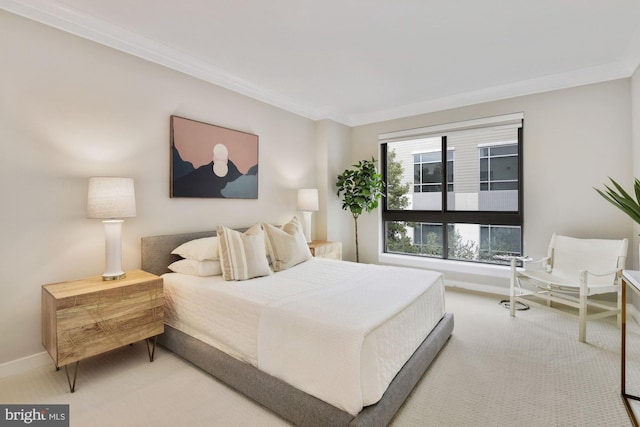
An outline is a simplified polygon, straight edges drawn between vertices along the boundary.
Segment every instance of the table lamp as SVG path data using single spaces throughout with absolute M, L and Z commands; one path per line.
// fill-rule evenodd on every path
M 116 280 L 124 278 L 126 274 L 122 271 L 121 262 L 121 228 L 124 221 L 120 218 L 135 217 L 136 211 L 134 183 L 132 178 L 110 177 L 91 177 L 89 180 L 87 210 L 87 217 L 103 219 L 105 231 L 105 272 L 102 276 L 103 280 Z
M 318 189 L 299 189 L 297 196 L 297 207 L 299 211 L 302 211 L 304 223 L 304 233 L 307 239 L 307 242 L 311 242 L 311 224 L 312 212 L 319 210 Z

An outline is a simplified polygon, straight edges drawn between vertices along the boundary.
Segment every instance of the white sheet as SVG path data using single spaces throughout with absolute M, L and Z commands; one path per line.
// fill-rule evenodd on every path
M 323 288 L 269 303 L 264 309 L 260 318 L 258 340 L 259 368 L 296 386 L 301 389 L 355 415 L 364 407 L 364 399 L 361 377 L 361 365 L 363 345 L 367 335 L 387 321 L 400 313 L 428 290 L 432 286 L 431 273 L 420 270 L 404 269 L 372 265 L 341 286 Z M 412 353 L 402 355 L 400 360 L 404 363 Z M 418 344 L 425 338 L 426 334 L 420 337 Z
M 378 401 L 397 372 L 444 314 L 444 286 L 441 274 L 422 270 L 366 265 L 318 258 L 314 258 L 304 263 L 267 277 L 238 282 L 225 282 L 219 277 L 202 278 L 171 273 L 164 275 L 166 304 L 165 323 L 220 349 L 239 359 L 268 370 L 297 387 L 353 414 L 359 412 L 362 407 Z M 336 324 L 358 325 L 359 345 L 349 344 L 349 364 L 342 363 L 334 350 L 336 343 L 322 349 L 314 335 L 304 333 L 296 339 L 281 336 L 275 339 L 268 325 L 275 318 L 269 310 L 290 311 L 298 306 L 319 312 L 324 311 L 321 306 L 312 307 L 315 300 L 326 300 L 331 310 L 341 311 L 330 316 Z M 270 334 L 273 339 L 289 342 L 291 346 L 279 350 L 280 358 L 290 352 L 292 359 L 276 368 L 264 366 L 278 358 L 267 338 Z M 338 289 L 348 288 L 353 310 L 339 310 L 336 306 L 347 302 L 346 297 L 339 297 Z M 357 293 L 363 290 L 367 293 L 375 287 L 377 291 L 373 302 L 365 302 Z M 311 330 L 342 336 L 331 327 L 319 326 L 317 322 Z M 296 323 L 278 320 L 281 325 L 298 325 L 305 316 L 298 313 Z M 309 379 L 319 376 L 314 367 L 320 369 L 321 384 Z M 326 372 L 340 373 L 325 382 Z M 282 329 L 292 334 L 298 327 Z M 306 362 L 299 356 L 304 353 L 307 348 Z M 327 354 L 336 355 L 331 359 L 326 359 Z M 399 300 L 391 302 L 398 295 L 403 297 Z M 291 362 L 291 372 L 285 367 Z M 379 308 L 371 311 L 373 303 Z

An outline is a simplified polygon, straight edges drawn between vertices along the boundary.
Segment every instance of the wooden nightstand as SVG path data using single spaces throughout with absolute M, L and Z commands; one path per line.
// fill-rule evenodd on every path
M 342 246 L 341 242 L 335 242 L 327 241 L 315 240 L 308 244 L 311 252 L 314 257 L 326 258 L 342 260 Z
M 146 339 L 149 358 L 152 363 L 157 335 L 164 333 L 163 288 L 163 279 L 157 276 L 140 270 L 127 272 L 125 279 L 103 282 L 102 275 L 73 281 L 42 285 L 42 343 L 52 358 L 57 370 L 64 365 L 71 392 L 74 392 L 79 361 L 125 345 Z M 73 380 L 70 379 L 67 365 L 76 362 Z M 150 347 L 150 337 L 154 338 Z

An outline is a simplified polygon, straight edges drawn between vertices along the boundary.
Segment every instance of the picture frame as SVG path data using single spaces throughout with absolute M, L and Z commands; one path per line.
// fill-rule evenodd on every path
M 258 199 L 258 136 L 253 134 L 181 117 L 174 115 L 170 115 L 170 141 L 171 147 L 170 170 L 170 198 L 209 198 Z

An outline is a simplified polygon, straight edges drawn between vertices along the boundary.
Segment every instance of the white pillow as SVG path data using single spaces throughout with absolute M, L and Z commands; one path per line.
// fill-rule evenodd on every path
M 264 233 L 259 223 L 242 233 L 226 227 L 219 227 L 217 231 L 219 242 L 219 250 L 223 276 L 225 280 L 244 280 L 256 277 L 270 275 L 272 272 L 267 261 L 265 246 Z
M 307 260 L 312 257 L 301 225 L 295 216 L 291 221 L 279 228 L 269 224 L 263 224 L 266 237 L 268 251 L 274 271 L 282 271 Z
M 200 261 L 207 260 L 214 260 L 219 259 L 219 250 L 218 237 L 211 237 L 201 238 L 189 241 L 179 246 L 170 253 L 178 255 L 184 258 Z
M 205 277 L 206 276 L 214 276 L 221 275 L 222 273 L 221 265 L 219 260 L 207 260 L 199 261 L 191 259 L 182 259 L 171 264 L 168 268 L 172 271 L 178 273 Z

